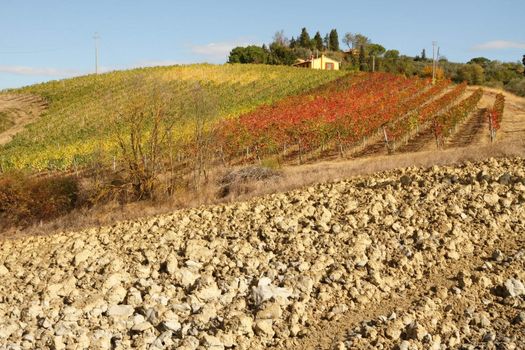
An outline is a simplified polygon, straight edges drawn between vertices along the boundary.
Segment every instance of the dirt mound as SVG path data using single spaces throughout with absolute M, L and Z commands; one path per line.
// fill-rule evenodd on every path
M 178 211 L 173 214 L 72 233 L 2 241 L 0 249 L 0 349 L 22 348 L 87 349 L 169 348 L 192 349 L 261 349 L 270 347 L 296 349 L 398 349 L 487 348 L 516 349 L 525 348 L 525 162 L 519 157 L 448 167 L 398 170 L 261 197 L 246 202 Z

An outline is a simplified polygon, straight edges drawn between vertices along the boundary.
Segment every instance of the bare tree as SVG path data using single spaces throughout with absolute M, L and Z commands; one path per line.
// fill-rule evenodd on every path
M 173 145 L 172 131 L 180 116 L 180 110 L 174 104 L 173 96 L 164 85 L 157 83 L 151 87 L 144 88 L 147 84 L 146 79 L 140 79 L 136 82 L 137 87 L 134 94 L 118 109 L 115 119 L 116 137 L 121 159 L 125 167 L 126 179 L 131 186 L 137 199 L 153 198 L 160 175 L 166 171 L 165 165 L 168 160 L 172 150 L 169 148 Z
M 349 50 L 350 48 L 357 49 L 363 46 L 365 47 L 371 44 L 371 40 L 367 37 L 366 36 L 359 33 L 346 33 L 343 39 L 343 43 L 344 43 L 348 46 Z
M 355 39 L 354 38 L 354 34 L 353 34 L 349 32 L 345 34 L 343 38 L 343 42 L 349 49 L 353 48 L 353 44 Z
M 277 44 L 280 46 L 288 47 L 289 45 L 289 40 L 285 35 L 283 30 L 280 30 L 275 33 L 273 37 L 273 43 Z
M 186 109 L 188 113 L 192 115 L 192 125 L 193 133 L 192 138 L 193 180 L 195 189 L 198 189 L 203 179 L 207 182 L 209 173 L 208 167 L 213 160 L 214 155 L 217 150 L 212 139 L 214 134 L 211 128 L 211 122 L 218 112 L 218 105 L 215 97 L 208 93 L 198 82 L 193 89 L 190 101 L 191 105 Z

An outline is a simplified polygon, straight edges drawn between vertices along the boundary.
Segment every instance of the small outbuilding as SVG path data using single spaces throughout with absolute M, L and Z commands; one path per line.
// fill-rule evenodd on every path
M 298 59 L 296 63 L 292 65 L 295 67 L 315 69 L 328 70 L 340 70 L 340 63 L 337 61 L 325 56 L 326 55 L 321 55 L 320 57 L 307 60 Z

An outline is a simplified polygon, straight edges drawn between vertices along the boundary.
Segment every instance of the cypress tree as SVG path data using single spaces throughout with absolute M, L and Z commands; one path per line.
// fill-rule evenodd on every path
M 322 51 L 323 51 L 324 47 L 323 42 L 323 40 L 321 36 L 319 31 L 318 30 L 316 34 L 314 37 L 314 46 L 317 50 Z
M 306 48 L 309 49 L 311 48 L 311 39 L 306 29 L 307 28 L 303 28 L 300 35 L 298 40 L 299 46 L 300 47 Z
M 423 49 L 421 55 L 421 59 L 422 61 L 426 61 L 426 51 L 427 50 Z
M 338 34 L 336 29 L 332 29 L 330 32 L 329 37 L 329 49 L 332 51 L 339 51 L 339 41 Z
M 297 43 L 296 39 L 292 36 L 292 38 L 291 38 L 289 43 L 289 47 L 293 49 L 294 48 L 296 47 Z

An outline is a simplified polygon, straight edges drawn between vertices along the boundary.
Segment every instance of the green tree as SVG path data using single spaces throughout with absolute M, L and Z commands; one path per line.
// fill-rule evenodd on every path
M 459 68 L 458 72 L 458 76 L 457 80 L 461 81 L 465 81 L 470 84 L 478 85 L 484 83 L 484 70 L 482 66 L 476 63 L 470 63 L 466 64 Z
M 300 47 L 311 49 L 311 39 L 309 34 L 306 28 L 302 28 L 302 30 L 298 40 L 299 46 Z
M 372 43 L 370 39 L 364 35 L 357 33 L 354 37 L 355 43 L 355 47 L 367 46 L 371 44 Z
M 387 50 L 384 55 L 384 58 L 392 60 L 395 60 L 399 58 L 399 51 L 397 50 Z
M 483 83 L 484 81 L 484 71 L 483 67 L 478 64 L 472 64 L 472 70 L 473 74 L 472 75 L 473 81 L 472 83 L 476 85 L 479 85 Z
M 422 61 L 426 61 L 427 57 L 426 56 L 426 51 L 427 50 L 423 49 L 421 55 L 421 59 Z
M 292 36 L 291 40 L 290 38 L 289 47 L 291 48 L 295 48 L 297 46 L 297 42 L 295 38 Z
M 263 64 L 268 63 L 269 54 L 267 50 L 264 48 L 253 45 L 246 47 L 237 47 L 231 50 L 229 57 L 228 63 L 239 63 L 248 64 L 246 63 Z
M 295 51 L 299 49 L 291 49 L 288 47 L 276 44 L 275 42 L 270 45 L 270 54 L 268 60 L 268 64 L 279 65 L 292 65 L 298 57 Z
M 471 59 L 468 63 L 474 64 L 474 63 L 479 65 L 485 68 L 491 63 L 491 60 L 487 58 L 483 57 L 478 57 Z
M 340 50 L 339 43 L 339 39 L 338 34 L 336 29 L 332 29 L 330 32 L 329 37 L 329 50 L 332 51 L 338 51 Z
M 314 40 L 314 45 L 313 45 L 317 50 L 322 51 L 324 50 L 323 40 L 319 31 L 318 30 L 314 37 L 313 42 Z
M 524 66 L 525 64 L 525 55 L 523 55 L 522 62 Z M 523 74 L 525 75 L 525 68 Z
M 369 44 L 366 48 L 367 51 L 369 56 L 374 56 L 378 57 L 383 55 L 386 51 L 386 50 L 382 45 L 378 44 Z

